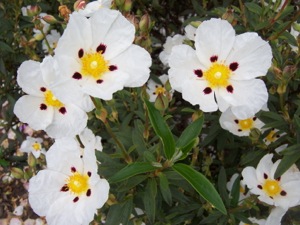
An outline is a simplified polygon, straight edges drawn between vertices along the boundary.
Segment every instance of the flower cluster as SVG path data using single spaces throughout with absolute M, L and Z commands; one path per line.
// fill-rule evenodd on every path
M 46 154 L 47 168 L 38 172 L 38 174 L 30 179 L 29 186 L 29 202 L 34 211 L 41 216 L 46 216 L 48 224 L 89 224 L 93 219 L 97 209 L 101 208 L 108 199 L 109 185 L 107 181 L 99 177 L 95 149 L 102 151 L 101 138 L 94 135 L 92 131 L 86 128 L 88 119 L 87 113 L 95 108 L 92 99 L 99 98 L 105 100 L 112 99 L 114 93 L 126 87 L 140 87 L 148 80 L 150 73 L 151 58 L 148 52 L 139 46 L 132 44 L 135 34 L 135 28 L 120 12 L 102 6 L 101 2 L 94 2 L 88 4 L 77 12 L 71 14 L 66 28 L 56 44 L 52 43 L 50 47 L 55 47 L 55 56 L 47 56 L 40 62 L 29 60 L 22 63 L 18 70 L 17 82 L 26 94 L 17 101 L 14 108 L 14 112 L 20 120 L 36 130 L 44 130 L 50 138 L 54 138 L 55 142 L 46 153 L 41 145 L 42 139 L 29 137 L 21 146 L 21 151 L 31 153 L 37 158 L 42 153 Z M 102 4 L 110 6 L 111 0 Z M 75 137 L 81 141 L 79 143 Z

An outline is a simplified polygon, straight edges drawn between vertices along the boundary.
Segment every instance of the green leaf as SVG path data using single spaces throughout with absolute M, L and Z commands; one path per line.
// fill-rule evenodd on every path
M 178 139 L 176 143 L 176 147 L 182 150 L 183 153 L 186 154 L 191 150 L 193 146 L 192 143 L 194 143 L 196 138 L 198 137 L 202 129 L 203 124 L 204 120 L 204 116 L 203 116 L 199 118 L 192 123 L 186 128 Z
M 218 177 L 218 189 L 221 196 L 224 201 L 224 204 L 225 202 L 226 206 L 229 206 L 229 201 L 230 203 L 228 193 L 226 187 L 227 181 L 226 172 L 224 168 L 225 167 L 221 167 Z
M 130 198 L 124 202 L 110 206 L 105 223 L 106 224 L 108 225 L 123 224 L 123 225 L 128 224 L 131 213 L 133 208 L 133 202 L 132 198 Z
M 192 185 L 193 188 L 205 199 L 209 202 L 217 209 L 221 212 L 226 215 L 227 214 L 226 209 L 219 194 L 218 193 L 215 188 L 207 178 L 202 174 L 191 167 L 187 165 L 179 163 L 172 166 L 172 168 L 177 172 Z
M 147 215 L 149 219 L 151 224 L 153 224 L 155 220 L 156 204 L 157 186 L 155 179 L 151 178 L 152 179 L 149 179 L 146 186 L 145 191 L 143 198 L 143 200 L 145 208 L 146 215 Z
M 125 167 L 122 169 L 109 179 L 109 182 L 112 183 L 119 182 L 129 178 L 138 174 L 140 174 L 154 171 L 158 168 L 149 163 L 150 162 L 136 162 L 131 164 L 130 164 Z
M 248 2 L 249 3 L 245 3 L 246 8 L 250 11 L 256 14 L 260 15 L 262 12 L 262 8 L 258 5 L 256 3 Z
M 300 159 L 299 148 L 300 150 L 300 144 L 296 144 L 284 150 L 284 152 L 282 152 L 284 155 L 278 166 L 274 175 L 275 178 L 277 178 L 281 176 L 284 173 L 296 162 Z
M 170 130 L 168 126 L 158 110 L 152 105 L 149 101 L 145 100 L 145 103 L 147 107 L 149 115 L 150 121 L 153 127 L 155 132 L 161 139 L 163 144 L 163 148 L 166 156 L 170 160 L 174 154 L 175 150 L 175 143 L 173 135 Z
M 161 173 L 159 175 L 159 184 L 160 190 L 164 200 L 168 203 L 167 204 L 171 206 L 172 202 L 172 195 L 169 187 L 169 183 L 167 177 L 166 178 L 165 174 Z

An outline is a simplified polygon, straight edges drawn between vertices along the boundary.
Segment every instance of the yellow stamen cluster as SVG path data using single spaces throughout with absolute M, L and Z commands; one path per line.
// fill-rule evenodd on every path
M 226 87 L 229 85 L 228 81 L 229 77 L 230 79 L 231 71 L 228 66 L 218 63 L 213 63 L 211 67 L 208 70 L 204 72 L 204 76 L 205 78 L 208 82 L 210 86 L 210 87 L 214 88 L 215 87 Z
M 85 54 L 84 55 L 81 59 L 81 63 L 82 67 L 81 70 L 81 74 L 85 76 L 91 76 L 96 80 L 100 78 L 105 72 L 109 71 L 109 66 L 108 61 L 106 61 L 102 54 L 97 52 L 93 53 L 89 53 Z
M 155 92 L 156 95 L 163 94 L 166 92 L 165 88 L 161 86 L 157 86 L 159 87 L 156 87 Z
M 44 94 L 45 101 L 46 105 L 55 107 L 59 108 L 63 106 L 63 102 L 62 104 L 53 94 L 50 90 L 47 90 Z
M 40 151 L 41 149 L 41 144 L 37 142 L 35 142 L 32 146 L 35 151 Z
M 87 175 L 83 175 L 77 172 L 74 172 L 67 180 L 67 185 L 69 189 L 73 194 L 77 195 L 77 196 L 87 192 L 87 191 L 89 188 L 89 176 Z
M 262 188 L 266 193 L 268 196 L 273 197 L 279 194 L 282 190 L 280 186 L 280 185 L 279 181 L 275 180 L 267 179 L 262 187 Z
M 251 118 L 250 118 L 243 120 L 239 120 L 238 124 L 241 130 L 251 130 L 249 129 L 253 128 L 253 119 Z

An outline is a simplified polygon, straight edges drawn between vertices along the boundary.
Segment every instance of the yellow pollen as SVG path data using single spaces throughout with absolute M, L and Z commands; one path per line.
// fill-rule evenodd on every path
M 166 93 L 164 92 L 166 91 L 164 87 L 160 86 L 155 89 L 155 94 L 157 95 Z
M 221 64 L 217 63 L 213 63 L 211 67 L 206 71 L 204 72 L 204 76 L 206 80 L 207 80 L 210 86 L 210 87 L 214 88 L 215 87 L 227 87 L 229 83 L 228 82 L 229 77 L 230 79 L 231 72 L 228 66 Z
M 63 105 L 53 94 L 50 90 L 47 90 L 44 94 L 45 99 L 45 103 L 49 106 L 51 106 L 59 108 L 63 106 Z
M 41 144 L 37 142 L 35 142 L 32 146 L 35 151 L 39 151 L 41 148 Z
M 264 184 L 263 186 L 263 190 L 265 191 L 268 196 L 273 197 L 280 193 L 281 191 L 281 189 L 279 181 L 275 180 L 267 179 Z
M 240 193 L 243 193 L 244 194 L 246 190 L 241 186 L 240 187 Z
M 84 193 L 86 193 L 89 188 L 89 179 L 88 175 L 83 175 L 77 172 L 74 172 L 67 180 L 67 185 L 69 189 L 72 193 L 76 195 L 80 195 Z
M 82 67 L 81 70 L 81 74 L 85 76 L 91 76 L 95 79 L 98 80 L 105 72 L 109 71 L 109 66 L 108 61 L 106 61 L 102 54 L 97 52 L 95 53 L 90 53 L 84 54 L 84 55 L 81 59 L 81 63 Z
M 275 130 L 271 130 L 268 135 L 267 135 L 265 139 L 270 142 L 274 142 L 277 138 L 275 134 L 276 133 Z
M 239 120 L 239 123 L 238 124 L 241 130 L 248 130 L 252 128 L 253 128 L 253 122 L 252 118 L 250 118 L 243 120 Z

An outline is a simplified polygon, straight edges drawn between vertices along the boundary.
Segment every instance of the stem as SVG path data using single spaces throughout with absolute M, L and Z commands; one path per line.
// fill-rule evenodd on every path
M 53 50 L 50 45 L 47 39 L 46 35 L 43 30 L 44 29 L 40 29 L 41 32 L 43 36 L 47 47 L 50 55 L 53 55 Z
M 76 135 L 76 138 L 79 143 L 81 148 L 84 148 L 85 147 L 82 142 L 79 136 L 80 135 Z

